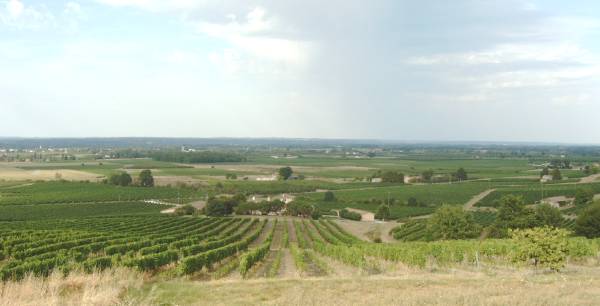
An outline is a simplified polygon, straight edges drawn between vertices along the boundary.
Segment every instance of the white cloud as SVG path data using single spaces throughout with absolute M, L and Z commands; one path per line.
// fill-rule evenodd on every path
M 201 7 L 212 1 L 210 0 L 171 0 L 167 1 L 163 0 L 95 0 L 98 2 L 108 5 L 119 7 L 133 7 L 140 8 L 145 10 L 154 11 L 178 11 Z
M 6 9 L 11 17 L 16 19 L 17 18 L 23 13 L 24 7 L 23 3 L 21 1 L 17 0 L 11 0 L 6 3 Z
M 486 64 L 507 64 L 523 62 L 544 62 L 567 63 L 577 62 L 582 63 L 591 63 L 599 61 L 592 53 L 582 48 L 576 44 L 567 42 L 561 43 L 556 43 L 552 43 L 516 44 L 500 44 L 489 50 L 473 52 L 442 54 L 427 56 L 423 56 L 408 58 L 405 62 L 409 64 L 422 65 L 455 64 L 473 65 Z
M 309 43 L 291 39 L 274 37 L 272 33 L 276 31 L 280 26 L 280 21 L 275 18 L 268 18 L 265 9 L 258 7 L 247 13 L 245 22 L 238 22 L 235 15 L 229 15 L 229 21 L 225 23 L 218 23 L 200 22 L 197 26 L 198 31 L 204 34 L 224 40 L 237 49 L 244 52 L 261 59 L 269 60 L 291 64 L 304 64 L 307 59 L 309 51 Z
M 52 12 L 42 5 L 33 6 L 29 5 L 26 6 L 24 3 L 18 0 L 10 0 L 5 2 L 4 8 L 0 8 L 0 24 L 10 28 L 36 30 L 54 26 L 56 22 L 56 18 Z

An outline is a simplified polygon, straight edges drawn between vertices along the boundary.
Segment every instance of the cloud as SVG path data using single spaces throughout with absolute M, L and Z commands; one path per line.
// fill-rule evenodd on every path
M 6 9 L 8 12 L 10 17 L 14 19 L 18 18 L 23 12 L 24 10 L 24 6 L 22 2 L 18 0 L 11 0 L 6 3 Z
M 226 42 L 230 47 L 218 52 L 211 53 L 211 59 L 214 63 L 226 65 L 225 70 L 231 73 L 245 66 L 250 67 L 259 64 L 267 66 L 273 63 L 280 65 L 286 65 L 286 68 L 303 65 L 308 61 L 310 43 L 287 38 L 275 37 L 274 33 L 280 30 L 282 21 L 276 18 L 268 15 L 266 10 L 261 7 L 256 7 L 247 13 L 244 20 L 239 21 L 235 15 L 230 14 L 226 17 L 229 21 L 219 23 L 202 21 L 194 23 L 198 32 Z M 267 69 L 273 69 L 278 70 L 275 66 Z M 258 72 L 254 68 L 252 72 Z
M 44 28 L 55 25 L 55 17 L 49 9 L 43 5 L 31 6 L 26 6 L 21 0 L 10 0 L 4 2 L 4 8 L 0 8 L 0 24 L 10 28 L 35 30 Z

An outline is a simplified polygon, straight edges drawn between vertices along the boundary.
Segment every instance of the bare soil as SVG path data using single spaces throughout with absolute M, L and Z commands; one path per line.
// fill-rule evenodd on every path
M 368 233 L 376 230 L 380 230 L 382 242 L 388 242 L 386 243 L 396 242 L 395 240 L 389 233 L 391 229 L 399 225 L 399 223 L 391 221 L 387 222 L 376 221 L 374 222 L 369 222 L 355 221 L 343 219 L 333 221 L 338 223 L 341 227 L 350 233 L 358 238 L 366 241 L 370 241 Z

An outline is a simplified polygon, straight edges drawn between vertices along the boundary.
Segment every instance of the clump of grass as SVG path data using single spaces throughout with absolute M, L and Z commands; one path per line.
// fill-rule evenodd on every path
M 128 289 L 143 287 L 143 276 L 138 272 L 123 268 L 117 268 L 89 274 L 78 271 L 74 271 L 65 277 L 60 271 L 56 271 L 46 278 L 37 277 L 30 275 L 17 282 L 12 281 L 0 283 L 0 305 L 4 306 L 21 305 L 110 305 L 121 304 L 123 296 Z

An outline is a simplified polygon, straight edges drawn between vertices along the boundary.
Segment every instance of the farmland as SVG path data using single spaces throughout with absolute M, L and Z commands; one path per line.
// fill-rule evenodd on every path
M 600 193 L 600 185 L 580 169 L 591 163 L 586 160 L 562 171 L 563 178 L 540 183 L 540 174 L 547 159 L 509 155 L 505 153 L 456 152 L 433 149 L 427 151 L 386 149 L 370 155 L 371 149 L 335 149 L 315 151 L 298 148 L 235 150 L 228 148 L 211 148 L 242 157 L 239 162 L 177 162 L 129 156 L 138 154 L 131 150 L 121 154 L 112 150 L 100 154 L 82 149 L 74 153 L 74 160 L 57 159 L 8 161 L 0 165 L 0 278 L 14 295 L 39 282 L 83 282 L 97 284 L 106 304 L 128 303 L 139 304 L 194 304 L 200 299 L 218 302 L 221 292 L 207 298 L 205 288 L 223 289 L 220 284 L 235 284 L 234 292 L 257 296 L 256 287 L 272 286 L 296 295 L 290 286 L 328 290 L 355 288 L 354 280 L 359 280 L 367 286 L 387 286 L 407 280 L 406 275 L 424 280 L 431 290 L 450 273 L 476 275 L 491 283 L 497 282 L 496 273 L 516 278 L 532 269 L 527 263 L 515 260 L 519 247 L 513 239 L 482 236 L 453 240 L 437 240 L 432 237 L 430 221 L 443 204 L 468 212 L 481 233 L 498 224 L 498 199 L 508 195 L 522 196 L 527 207 L 535 210 L 541 200 L 556 196 L 573 197 L 580 188 Z M 600 241 L 576 236 L 571 232 L 566 239 L 567 270 L 574 279 L 596 273 Z M 560 212 L 560 228 L 575 231 L 577 218 L 586 208 L 566 203 Z M 361 220 L 366 213 L 377 214 L 382 206 L 390 208 L 384 222 L 339 220 L 338 211 L 347 208 L 357 209 L 353 220 Z M 149 169 L 156 185 L 143 186 L 140 174 Z M 386 181 L 382 178 L 386 172 L 399 173 L 412 179 Z M 291 301 L 286 297 L 264 294 L 262 301 Z M 111 182 L 111 177 L 125 175 L 132 179 L 125 184 Z M 60 299 L 75 298 L 89 289 L 75 289 L 72 295 L 59 295 Z M 100 290 L 100 286 L 120 286 L 117 295 Z M 289 166 L 292 173 L 290 180 L 281 178 L 280 169 Z M 220 205 L 245 205 L 245 210 L 226 209 Z M 455 177 L 459 167 L 466 171 L 468 178 Z M 183 204 L 189 204 L 190 213 L 180 213 Z M 314 300 L 332 301 L 316 293 Z M 420 179 L 428 171 L 432 176 L 430 181 Z M 286 209 L 261 211 L 272 206 Z M 13 173 L 21 173 L 18 180 L 12 179 Z

